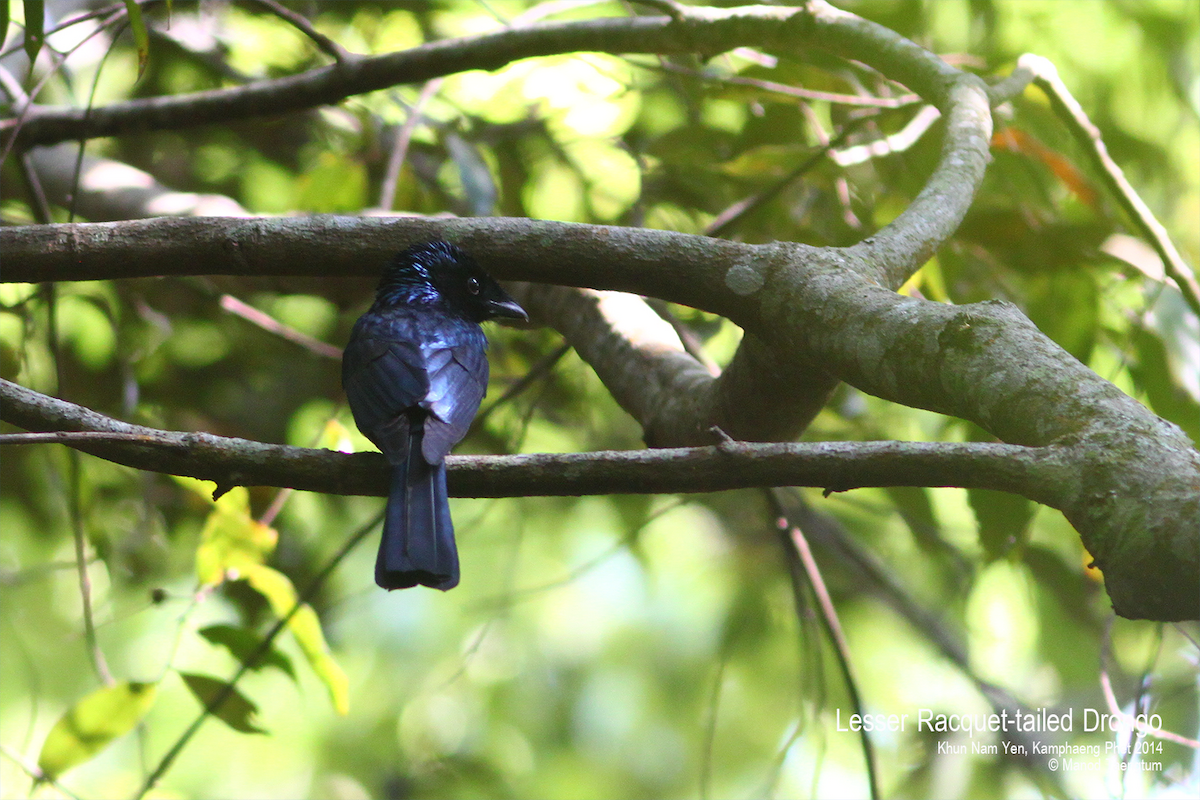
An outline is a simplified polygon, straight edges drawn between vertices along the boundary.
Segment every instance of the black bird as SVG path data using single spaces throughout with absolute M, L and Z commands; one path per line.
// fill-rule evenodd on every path
M 486 354 L 487 341 L 479 323 L 497 317 L 528 319 L 524 311 L 467 253 L 445 241 L 433 241 L 401 251 L 386 267 L 372 307 L 356 322 L 343 356 L 342 381 L 353 416 L 360 431 L 381 450 L 394 467 L 382 538 L 376 562 L 376 584 L 390 590 L 423 585 L 447 591 L 459 583 L 459 564 L 449 509 L 444 458 L 467 431 L 486 392 L 489 370 Z

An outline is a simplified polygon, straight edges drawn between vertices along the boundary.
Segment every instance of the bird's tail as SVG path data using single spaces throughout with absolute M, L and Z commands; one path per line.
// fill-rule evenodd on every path
M 383 532 L 376 564 L 376 584 L 388 590 L 409 588 L 419 584 L 446 591 L 459 583 L 459 563 L 449 509 L 444 461 L 432 467 L 422 458 L 420 437 L 413 437 L 405 460 L 394 467 Z

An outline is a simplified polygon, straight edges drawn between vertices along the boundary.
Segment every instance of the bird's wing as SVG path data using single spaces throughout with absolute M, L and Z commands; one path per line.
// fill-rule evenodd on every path
M 343 385 L 355 420 L 360 430 L 394 463 L 399 463 L 408 449 L 410 412 L 423 405 L 430 386 L 423 350 L 406 331 L 397 330 L 394 320 L 357 325 L 343 356 Z
M 458 322 L 453 326 L 443 329 L 438 337 L 431 340 L 423 347 L 429 387 L 423 406 L 429 409 L 430 414 L 425 423 L 425 435 L 422 448 L 426 461 L 432 464 L 440 463 L 455 444 L 464 437 L 486 392 L 489 370 L 486 355 L 486 340 L 482 331 L 476 323 Z

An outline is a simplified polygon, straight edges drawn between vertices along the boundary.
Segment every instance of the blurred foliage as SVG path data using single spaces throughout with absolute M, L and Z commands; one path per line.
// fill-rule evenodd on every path
M 526 498 L 454 501 L 464 582 L 451 593 L 378 591 L 372 581 L 373 542 L 354 549 L 265 655 L 273 669 L 248 672 L 217 715 L 231 726 L 205 724 L 164 779 L 159 797 L 847 797 L 867 794 L 859 738 L 836 729 L 853 711 L 804 587 L 798 605 L 771 509 L 758 492 L 679 497 Z M 770 84 L 890 98 L 904 91 L 863 66 L 821 55 L 741 50 L 705 61 L 582 54 L 523 60 L 494 72 L 454 75 L 430 88 L 390 198 L 380 198 L 389 159 L 423 89 L 404 85 L 306 113 L 90 142 L 87 149 L 137 166 L 176 190 L 227 194 L 255 213 L 359 212 L 373 207 L 415 213 L 498 214 L 704 232 L 733 202 L 779 190 L 723 233 L 738 240 L 852 244 L 894 218 L 920 189 L 939 153 L 938 125 L 906 150 L 841 168 L 830 160 L 780 185 L 825 139 L 865 114 L 849 145 L 901 130 L 920 106 L 854 107 L 779 93 Z M 83 797 L 132 796 L 152 767 L 302 590 L 378 510 L 381 500 L 239 489 L 216 505 L 181 482 L 44 446 L 5 449 L 0 471 L 0 741 L 6 754 L 38 760 Z M 867 713 L 985 713 L 993 710 L 975 679 L 990 681 L 1036 709 L 1107 709 L 1098 678 L 1105 668 L 1122 703 L 1141 696 L 1172 730 L 1195 737 L 1198 723 L 1195 630 L 1110 619 L 1109 605 L 1075 533 L 1059 513 L 997 492 L 909 489 L 782 493 L 789 508 L 804 500 L 828 532 L 813 545 L 842 618 Z M 339 347 L 371 296 L 365 282 L 197 278 L 0 286 L 0 360 L 5 378 L 133 422 L 308 446 L 367 450 L 342 399 L 337 360 L 224 310 L 228 293 L 300 332 Z M 1198 324 L 1096 181 L 1043 97 L 1033 90 L 998 110 L 993 163 L 968 219 L 904 291 L 944 302 L 1009 299 L 1076 357 L 1200 441 Z M 1200 9 L 1188 0 L 887 0 L 841 3 L 984 76 L 1004 76 L 1023 51 L 1049 56 L 1190 264 L 1200 258 Z M 114 42 L 87 22 L 47 36 L 46 47 L 77 48 L 45 85 L 38 102 L 78 105 L 186 92 L 293 73 L 329 62 L 308 36 L 256 5 L 176 3 L 146 7 L 150 56 L 139 80 L 139 45 L 127 30 Z M 950 750 L 971 740 L 910 728 L 874 737 L 885 796 L 1195 796 L 1196 753 L 1176 744 L 1143 738 L 1161 772 L 1119 767 L 1050 774 L 1043 759 Z M 565 451 L 640 447 L 639 430 L 571 352 L 544 368 L 526 391 L 488 414 L 459 449 L 465 452 Z M 292 2 L 323 33 L 353 52 L 382 53 L 517 22 L 630 13 L 622 4 Z M 844 386 L 805 436 L 811 439 L 977 440 L 981 432 L 959 421 L 888 404 Z M 492 328 L 492 401 L 562 343 L 554 332 Z M 86 645 L 73 528 L 85 536 L 97 645 L 118 684 L 102 688 Z M 729 359 L 739 331 L 710 314 L 674 309 L 719 364 Z M 5 225 L 41 219 L 12 156 L 3 165 Z M 24 796 L 30 781 L 10 757 L 0 760 L 0 795 Z M 23 80 L 20 5 L 13 3 L 7 68 Z M 1081 733 L 1072 744 L 1124 743 L 1128 732 Z M 945 636 L 965 644 L 965 670 L 937 648 Z M 78 4 L 50 3 L 47 32 Z M 876 566 L 870 573 L 835 542 L 850 542 Z M 90 729 L 61 732 L 70 716 L 88 716 Z

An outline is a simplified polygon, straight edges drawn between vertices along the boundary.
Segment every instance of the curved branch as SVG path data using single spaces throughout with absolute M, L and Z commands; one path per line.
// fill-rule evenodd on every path
M 1185 435 L 1065 353 L 1012 305 L 995 301 L 952 307 L 901 296 L 847 268 L 845 250 L 785 244 L 748 245 L 668 232 L 511 219 L 339 218 L 304 219 L 162 219 L 118 224 L 60 225 L 0 229 L 0 248 L 5 252 L 4 280 L 46 280 L 158 274 L 248 274 L 367 275 L 394 250 L 420 240 L 445 236 L 468 247 L 499 277 L 649 294 L 722 314 L 746 328 L 747 335 L 732 363 L 715 383 L 676 363 L 677 353 L 635 355 L 665 360 L 655 368 L 668 377 L 677 415 L 673 432 L 655 444 L 696 444 L 707 439 L 671 440 L 673 436 L 706 431 L 720 412 L 719 397 L 751 397 L 751 402 L 726 407 L 737 422 L 729 427 L 742 439 L 760 417 L 781 428 L 793 423 L 806 404 L 792 404 L 789 392 L 808 392 L 800 377 L 823 373 L 886 399 L 972 420 L 1007 442 L 1034 446 L 1071 445 L 1073 467 L 1061 477 L 1062 508 L 1103 570 L 1117 612 L 1133 618 L 1180 619 L 1200 616 L 1200 456 Z
M 724 9 L 679 7 L 679 16 L 606 18 L 505 29 L 483 35 L 428 43 L 412 49 L 375 57 L 353 57 L 297 75 L 231 88 L 134 100 L 96 108 L 91 111 L 34 106 L 19 126 L 14 118 L 0 122 L 0 135 L 15 135 L 21 146 L 184 127 L 298 111 L 399 84 L 415 83 L 473 69 L 492 70 L 522 58 L 578 52 L 669 54 L 699 52 L 715 54 L 743 45 L 820 48 L 861 60 L 896 78 L 928 99 L 944 95 L 946 77 L 961 74 L 931 54 L 888 29 L 832 7 L 821 0 L 813 0 L 801 9 L 755 6 Z
M 991 126 L 987 90 L 979 78 L 959 71 L 924 49 L 884 27 L 828 5 L 824 0 L 811 0 L 802 9 L 755 6 L 721 9 L 680 6 L 678 17 L 641 17 L 598 19 L 514 28 L 477 36 L 428 43 L 408 50 L 371 58 L 351 58 L 294 76 L 225 89 L 141 99 L 88 110 L 31 107 L 20 118 L 0 121 L 0 135 L 14 135 L 21 146 L 238 120 L 311 108 L 394 85 L 419 82 L 472 69 L 495 69 L 522 58 L 586 51 L 613 53 L 717 53 L 748 44 L 794 52 L 813 47 L 866 63 L 907 86 L 940 110 L 947 121 L 942 157 L 927 186 L 906 211 L 873 238 L 845 251 L 846 266 L 897 289 L 958 225 L 970 204 L 987 163 Z

